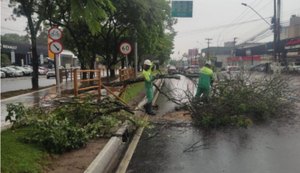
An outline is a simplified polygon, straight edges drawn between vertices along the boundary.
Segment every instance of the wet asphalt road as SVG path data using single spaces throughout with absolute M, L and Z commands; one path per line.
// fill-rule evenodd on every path
M 24 89 L 31 89 L 32 87 L 31 78 L 33 77 L 29 76 L 23 76 L 25 77 L 7 78 L 2 78 L 1 81 L 1 93 L 9 91 L 12 91 Z M 49 86 L 55 84 L 56 84 L 56 82 L 55 78 L 53 78 L 47 79 L 45 75 L 39 75 L 39 85 L 40 87 Z
M 194 127 L 190 124 L 180 125 L 157 125 L 152 129 L 144 131 L 127 171 L 127 173 L 197 173 L 201 172 L 206 173 L 300 173 L 300 105 L 298 102 L 295 112 L 297 115 L 280 120 L 271 122 L 267 124 L 255 125 L 247 129 L 222 129 L 205 131 L 205 130 Z M 167 102 L 165 98 L 161 97 L 157 100 L 160 107 L 168 107 L 160 110 L 159 116 L 174 109 L 174 104 Z M 296 77 L 291 85 L 295 89 L 300 93 L 300 78 Z M 169 82 L 165 86 L 181 86 L 175 81 Z M 153 137 L 148 137 L 154 134 L 158 134 Z

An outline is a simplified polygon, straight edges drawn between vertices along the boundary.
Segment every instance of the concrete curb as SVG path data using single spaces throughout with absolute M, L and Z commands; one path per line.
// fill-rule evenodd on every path
M 116 137 L 112 137 L 109 141 L 85 171 L 85 173 L 103 173 L 112 172 L 116 169 L 119 162 L 122 158 L 122 155 L 126 149 L 128 145 L 128 143 L 122 141 L 122 137 L 121 139 L 119 135 Z M 134 145 L 130 148 L 130 151 L 125 154 L 124 158 L 128 158 L 126 159 L 122 159 L 127 161 L 121 165 L 123 165 L 121 169 L 126 171 L 128 165 L 130 160 L 139 140 L 144 128 L 139 128 L 136 133 L 133 140 L 130 145 Z M 146 102 L 146 96 L 139 104 L 136 109 L 141 109 L 142 105 Z M 125 130 L 122 126 L 118 131 L 119 133 L 124 134 Z M 164 81 L 160 80 L 157 82 L 161 88 L 163 82 Z M 158 92 L 156 92 L 156 94 L 154 98 L 155 102 L 158 97 Z M 119 168 L 117 172 L 120 172 Z M 123 129 L 123 133 L 122 131 L 121 129 Z M 153 90 L 156 91 L 156 89 Z
M 116 171 L 116 173 L 126 173 L 126 171 L 133 155 L 142 134 L 144 130 L 144 127 L 142 127 L 138 129 L 133 138 L 128 148 Z M 159 92 L 156 92 L 155 96 L 153 100 L 153 104 L 154 103 L 156 102 L 158 98 Z M 164 83 L 164 81 L 161 81 L 158 87 L 161 88 Z M 138 107 L 142 107 L 143 104 L 140 103 L 138 106 Z
M 45 89 L 38 90 L 24 94 L 19 95 L 15 96 L 5 99 L 1 99 L 1 103 L 5 101 L 14 100 L 12 99 L 17 99 L 19 97 L 27 96 L 28 95 L 42 91 L 47 90 L 53 88 L 57 87 L 55 86 L 57 85 L 51 86 L 51 85 L 47 88 L 43 88 Z

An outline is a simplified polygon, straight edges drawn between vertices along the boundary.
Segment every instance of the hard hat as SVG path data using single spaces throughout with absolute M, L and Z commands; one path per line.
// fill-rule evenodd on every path
M 148 65 L 151 66 L 152 64 L 150 60 L 148 59 L 147 58 L 144 62 L 144 65 Z
M 211 61 L 209 60 L 208 59 L 205 63 L 205 64 L 210 65 L 212 65 Z

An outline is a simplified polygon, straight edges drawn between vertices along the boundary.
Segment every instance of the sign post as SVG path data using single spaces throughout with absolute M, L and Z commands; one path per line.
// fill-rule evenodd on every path
M 130 54 L 132 50 L 132 48 L 130 44 L 131 43 L 126 42 L 122 42 L 120 45 L 120 49 L 119 49 L 122 54 L 125 55 L 126 58 L 125 63 L 127 65 L 125 65 L 128 69 L 128 54 Z
M 63 46 L 60 40 L 62 38 L 62 34 L 61 30 L 56 27 L 52 27 L 48 32 L 48 37 L 52 40 L 54 40 L 49 44 L 49 48 L 51 52 L 55 55 L 56 69 L 56 77 L 57 91 L 59 98 L 61 95 L 60 81 L 59 68 L 59 61 L 60 55 L 59 55 L 62 51 L 63 50 Z

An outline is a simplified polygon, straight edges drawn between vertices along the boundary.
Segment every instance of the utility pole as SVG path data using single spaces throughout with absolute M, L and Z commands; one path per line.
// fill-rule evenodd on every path
M 234 37 L 233 45 L 232 56 L 236 56 L 235 53 L 236 55 L 235 49 L 236 51 L 236 43 L 237 37 Z
M 277 62 L 277 19 L 276 10 L 277 12 L 276 5 L 277 7 L 276 2 L 276 0 L 274 0 L 274 14 L 272 22 L 273 22 L 273 30 L 274 34 L 273 47 L 273 57 L 275 62 Z
M 277 53 L 278 61 L 282 60 L 281 59 L 281 55 L 280 40 L 280 33 L 281 29 L 280 20 L 281 16 L 280 18 L 281 14 L 281 0 L 277 0 L 277 30 L 276 28 L 277 32 Z
M 281 0 L 274 0 L 274 9 L 273 26 L 274 35 L 273 50 L 274 61 L 277 62 L 279 61 L 280 57 L 279 45 L 280 43 L 280 32 L 281 28 L 280 23 L 281 5 Z
M 210 41 L 213 39 L 209 38 L 204 39 L 207 40 L 208 47 L 207 52 L 207 59 L 209 59 L 210 49 L 209 51 L 210 46 L 209 48 L 210 42 Z

